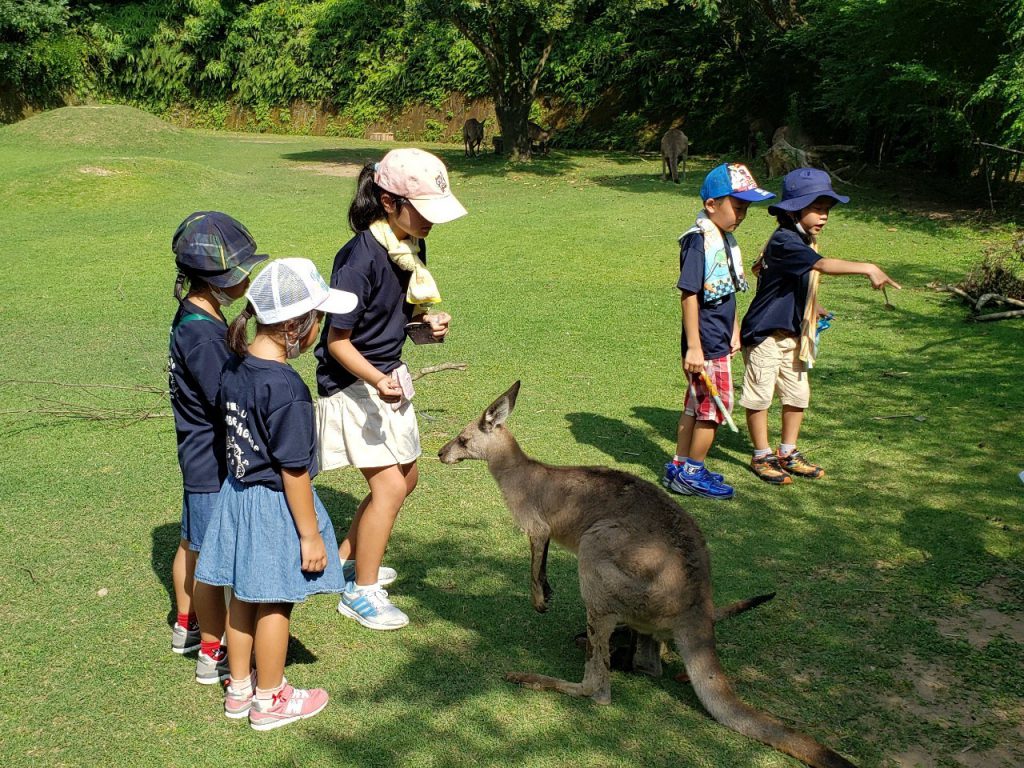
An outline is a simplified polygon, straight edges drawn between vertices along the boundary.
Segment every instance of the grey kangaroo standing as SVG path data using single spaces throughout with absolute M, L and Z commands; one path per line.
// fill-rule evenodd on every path
M 553 135 L 552 130 L 543 128 L 537 123 L 533 121 L 528 121 L 528 137 L 531 143 L 531 150 L 535 144 L 541 154 L 548 155 L 550 142 Z
M 686 169 L 686 164 L 688 156 L 689 140 L 681 130 L 673 128 L 667 131 L 661 139 L 662 173 L 663 180 L 667 179 L 666 170 L 674 183 L 679 183 L 678 162 L 681 156 L 683 163 L 683 170 L 682 177 L 685 181 Z
M 465 153 L 467 157 L 473 157 L 478 153 L 484 137 L 484 121 L 480 121 L 474 118 L 470 118 L 465 121 L 463 128 L 463 136 L 465 148 Z
M 546 577 L 547 551 L 551 539 L 577 554 L 580 589 L 587 611 L 587 633 L 590 650 L 581 684 L 532 673 L 508 673 L 506 679 L 536 690 L 553 690 L 610 704 L 609 638 L 618 622 L 632 626 L 645 640 L 637 650 L 641 666 L 652 674 L 660 674 L 660 641 L 674 639 L 697 697 L 715 720 L 737 732 L 772 746 L 816 768 L 855 768 L 854 764 L 830 749 L 740 701 L 724 674 L 716 653 L 709 552 L 697 524 L 660 488 L 631 474 L 603 467 L 560 467 L 547 465 L 526 456 L 504 424 L 514 407 L 520 384 L 515 384 L 438 452 L 441 461 L 449 465 L 465 459 L 485 460 L 517 524 L 528 534 L 531 546 L 531 600 L 536 611 L 545 611 L 552 592 Z

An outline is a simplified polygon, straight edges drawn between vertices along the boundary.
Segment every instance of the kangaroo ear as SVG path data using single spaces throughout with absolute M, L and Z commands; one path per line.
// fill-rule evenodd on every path
M 480 423 L 481 430 L 490 431 L 495 427 L 503 424 L 514 408 L 521 382 L 517 380 L 507 391 L 497 398 L 495 402 L 486 410 Z

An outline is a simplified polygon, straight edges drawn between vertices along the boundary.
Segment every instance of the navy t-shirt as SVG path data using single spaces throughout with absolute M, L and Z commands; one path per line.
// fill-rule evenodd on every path
M 209 314 L 186 299 L 181 303 L 173 321 L 169 344 L 168 383 L 177 436 L 178 457 L 186 492 L 210 493 L 219 491 L 226 474 L 223 446 L 224 425 L 217 404 L 221 369 L 231 355 L 226 344 L 227 325 L 218 317 Z
M 682 292 L 696 294 L 699 308 L 698 317 L 699 332 L 703 354 L 706 360 L 717 359 L 729 354 L 730 350 L 736 311 L 735 293 L 709 303 L 704 300 L 704 238 L 702 233 L 697 232 L 686 236 L 681 240 L 680 261 L 680 276 L 677 286 Z M 681 351 L 685 358 L 688 346 L 684 327 L 681 339 Z
M 277 491 L 283 491 L 281 469 L 307 469 L 311 479 L 318 471 L 314 408 L 309 390 L 298 373 L 287 364 L 248 355 L 244 358 L 233 358 L 225 365 L 221 379 L 220 403 L 226 430 L 227 467 L 231 475 L 244 484 L 260 484 Z
M 769 336 L 778 331 L 791 335 L 799 334 L 805 309 L 810 271 L 821 257 L 809 246 L 795 230 L 779 227 L 772 235 L 765 249 L 755 295 L 741 324 L 741 342 L 744 347 L 756 345 Z
M 351 343 L 372 365 L 383 373 L 388 373 L 400 365 L 405 336 L 404 325 L 411 321 L 414 305 L 405 300 L 411 273 L 400 268 L 391 261 L 386 250 L 368 230 L 357 234 L 343 246 L 336 256 L 330 281 L 331 288 L 349 291 L 359 298 L 356 306 L 350 313 L 329 315 L 316 348 L 318 393 L 322 396 L 334 395 L 356 381 L 357 377 L 342 366 L 328 351 L 327 342 L 330 328 L 351 329 Z M 426 242 L 421 240 L 420 258 L 426 263 Z

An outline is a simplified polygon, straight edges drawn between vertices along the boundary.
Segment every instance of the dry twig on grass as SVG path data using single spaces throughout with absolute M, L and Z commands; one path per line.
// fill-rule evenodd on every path
M 411 376 L 414 381 L 426 375 L 446 370 L 467 370 L 468 363 L 458 362 L 450 362 L 422 368 L 416 373 Z

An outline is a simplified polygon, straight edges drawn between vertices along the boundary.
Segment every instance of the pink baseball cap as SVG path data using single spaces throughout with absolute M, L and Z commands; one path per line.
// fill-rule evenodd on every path
M 452 194 L 446 169 L 441 160 L 428 152 L 413 148 L 390 150 L 375 167 L 374 182 L 384 190 L 409 200 L 418 213 L 433 224 L 443 224 L 465 215 L 467 211 Z

